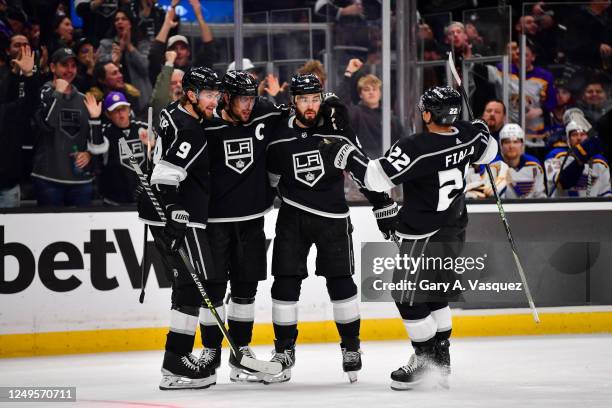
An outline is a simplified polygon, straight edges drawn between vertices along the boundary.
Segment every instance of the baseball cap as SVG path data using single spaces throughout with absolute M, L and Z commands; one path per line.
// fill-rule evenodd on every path
M 178 42 L 182 42 L 186 44 L 187 45 L 189 45 L 189 41 L 188 40 L 185 36 L 181 35 L 174 35 L 169 38 L 167 42 L 167 49 L 171 48 L 174 44 Z
M 242 70 L 246 71 L 251 70 L 255 70 L 256 68 L 250 59 L 246 58 L 243 58 L 242 63 Z M 229 65 L 226 72 L 236 70 L 236 62 L 232 61 Z
M 124 94 L 120 92 L 113 91 L 108 94 L 105 98 L 103 103 L 103 107 L 105 110 L 112 111 L 121 106 L 131 106 L 127 100 Z
M 72 58 L 76 59 L 76 56 L 72 49 L 68 48 L 60 48 L 53 53 L 51 57 L 51 63 L 65 62 L 70 59 Z

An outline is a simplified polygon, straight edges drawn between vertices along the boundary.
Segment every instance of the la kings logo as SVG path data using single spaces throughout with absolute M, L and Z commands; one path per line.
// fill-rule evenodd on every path
M 311 187 L 313 187 L 323 176 L 325 172 L 322 159 L 318 150 L 301 153 L 293 154 L 294 175 L 297 180 Z
M 132 153 L 138 162 L 141 167 L 144 165 L 145 157 L 144 146 L 139 139 L 133 139 L 131 140 L 126 140 L 127 144 L 131 150 Z M 124 150 L 122 144 L 118 143 L 119 158 L 121 165 L 127 168 L 131 171 L 135 171 L 130 164 L 129 157 L 129 152 Z
M 224 141 L 225 158 L 225 162 L 228 167 L 240 174 L 250 167 L 253 162 L 253 143 L 251 138 L 242 138 L 240 139 L 228 140 Z

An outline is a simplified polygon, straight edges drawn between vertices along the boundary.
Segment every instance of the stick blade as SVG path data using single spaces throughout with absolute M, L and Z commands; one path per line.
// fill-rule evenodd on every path
M 282 372 L 282 365 L 278 362 L 274 362 L 259 360 L 243 355 L 240 359 L 239 364 L 254 371 L 272 375 L 278 374 Z

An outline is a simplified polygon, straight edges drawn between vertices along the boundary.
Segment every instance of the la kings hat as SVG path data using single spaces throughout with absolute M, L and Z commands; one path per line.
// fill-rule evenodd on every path
M 67 61 L 72 58 L 76 60 L 76 56 L 73 50 L 69 48 L 60 48 L 53 53 L 51 57 L 51 62 L 54 63 L 58 63 L 58 62 L 62 63 Z
M 103 104 L 103 108 L 108 111 L 112 111 L 121 106 L 131 106 L 123 93 L 114 91 L 109 93 L 105 98 Z

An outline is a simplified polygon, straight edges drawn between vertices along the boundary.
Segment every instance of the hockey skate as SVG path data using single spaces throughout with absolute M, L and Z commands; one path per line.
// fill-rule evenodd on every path
M 391 388 L 398 391 L 409 390 L 414 388 L 420 384 L 428 374 L 432 373 L 434 366 L 434 360 L 435 356 L 434 347 L 417 346 L 407 365 L 403 366 L 391 373 L 391 380 L 392 378 Z
M 263 373 L 253 371 L 239 364 L 233 352 L 230 352 L 229 364 L 231 368 L 230 375 L 230 380 L 233 382 L 241 382 L 248 383 L 257 382 L 262 382 Z M 244 355 L 253 358 L 256 356 L 249 346 L 243 346 L 239 347 L 239 351 Z
M 196 363 L 196 358 L 189 353 L 181 355 L 174 353 L 170 351 L 166 351 L 164 357 L 162 368 L 162 379 L 159 386 L 160 390 L 191 389 L 200 389 L 207 388 L 216 383 L 216 373 L 202 367 Z
M 197 358 L 197 363 L 201 366 L 213 372 L 220 367 L 221 361 L 221 347 L 217 348 L 208 348 L 204 347 L 198 359 Z
M 434 361 L 440 372 L 441 376 L 439 382 L 440 386 L 445 389 L 449 389 L 449 381 L 448 381 L 451 371 L 450 350 L 449 352 L 450 343 L 448 339 L 436 341 L 434 359 Z
M 291 377 L 291 369 L 295 363 L 295 340 L 275 340 L 275 348 L 271 361 L 280 363 L 282 366 L 282 372 L 275 375 L 264 375 L 263 380 L 264 384 L 280 383 L 289 381 Z
M 357 381 L 357 373 L 362 367 L 361 355 L 361 351 L 359 348 L 359 339 L 356 341 L 343 341 L 340 346 L 341 346 L 342 356 L 342 363 L 343 371 L 347 373 L 350 383 L 353 383 Z

